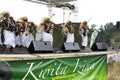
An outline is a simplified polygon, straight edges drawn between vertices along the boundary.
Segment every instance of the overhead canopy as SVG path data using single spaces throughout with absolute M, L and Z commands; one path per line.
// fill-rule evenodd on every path
M 76 1 L 78 0 L 24 0 L 27 1 L 38 3 L 47 5 L 50 4 L 55 4 L 68 2 Z
M 52 8 L 55 7 L 59 7 L 59 8 L 63 6 L 65 2 L 66 3 L 68 3 L 64 5 L 66 6 L 70 9 L 73 10 L 73 8 L 75 12 L 75 6 L 73 5 L 69 5 L 69 2 L 78 1 L 76 0 L 25 0 L 23 1 L 27 1 L 35 3 L 47 5 L 48 9 L 48 17 L 50 18 L 53 14 L 52 10 L 53 12 Z M 63 24 L 64 22 L 64 12 L 63 14 Z

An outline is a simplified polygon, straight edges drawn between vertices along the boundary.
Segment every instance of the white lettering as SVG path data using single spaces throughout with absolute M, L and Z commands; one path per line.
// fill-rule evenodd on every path
M 32 66 L 33 68 L 34 63 L 26 63 L 31 65 L 30 66 L 27 73 L 26 74 L 23 78 L 22 80 L 25 80 L 27 78 L 28 74 L 32 74 L 31 75 L 35 80 L 39 80 L 38 79 L 34 74 L 32 71 Z

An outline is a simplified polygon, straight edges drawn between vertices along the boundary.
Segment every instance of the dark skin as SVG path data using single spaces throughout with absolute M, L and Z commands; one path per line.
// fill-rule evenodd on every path
M 25 28 L 24 23 L 21 22 L 17 22 L 17 28 L 19 32 L 24 32 Z
M 79 28 L 81 32 L 82 28 L 84 31 L 83 35 L 86 36 L 87 34 L 87 30 L 89 29 L 87 23 L 88 22 L 83 22 L 81 27 Z
M 35 33 L 36 27 L 34 23 L 32 22 L 28 22 L 27 28 L 28 27 L 29 28 L 29 32 L 33 34 Z
M 19 33 L 20 32 L 24 32 L 28 25 L 28 19 L 27 18 L 23 18 L 22 20 L 21 18 L 22 22 L 17 21 L 17 25 Z
M 22 28 L 21 30 L 22 26 L 22 23 L 21 22 L 17 22 L 16 21 L 17 25 L 15 29 L 15 32 L 16 36 L 20 34 L 21 31 L 22 33 Z
M 5 14 L 3 15 L 4 19 L 0 22 L 2 23 L 0 23 L 3 28 L 8 30 L 11 31 L 15 31 L 15 28 L 17 25 L 14 19 L 13 20 L 13 16 L 12 18 L 9 14 Z
M 69 33 L 74 33 L 74 31 L 75 25 L 70 21 L 64 26 L 67 27 Z
M 48 18 L 44 23 L 43 25 L 45 26 L 44 29 L 45 31 L 49 33 L 52 28 L 53 30 L 53 26 L 50 20 Z
M 50 30 L 55 28 L 57 30 L 61 30 L 58 28 L 56 28 L 56 26 L 59 27 L 60 27 L 60 26 L 56 24 L 49 19 L 46 19 L 43 24 L 40 25 L 44 25 L 44 30 L 49 33 L 50 33 Z

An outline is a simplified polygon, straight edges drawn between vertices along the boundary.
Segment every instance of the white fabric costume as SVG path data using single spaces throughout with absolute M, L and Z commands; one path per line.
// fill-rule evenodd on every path
M 22 42 L 23 46 L 28 48 L 30 44 L 34 39 L 34 36 L 31 34 L 26 34 L 28 35 L 23 34 L 22 37 Z
M 67 33 L 67 37 L 66 42 L 74 42 L 74 33 L 70 34 L 72 33 Z
M 16 45 L 21 46 L 22 44 L 22 33 L 18 34 L 20 35 L 15 36 L 15 41 Z
M 53 37 L 51 33 L 48 33 L 44 31 L 42 31 L 42 41 L 50 41 L 51 45 L 53 44 Z
M 88 36 L 86 35 L 85 37 L 82 33 L 81 35 L 82 39 L 82 44 L 81 45 L 86 47 L 88 44 Z
M 8 31 L 9 30 L 4 30 L 4 39 L 5 39 L 4 43 L 6 46 L 10 46 L 15 47 L 15 36 L 14 32 Z

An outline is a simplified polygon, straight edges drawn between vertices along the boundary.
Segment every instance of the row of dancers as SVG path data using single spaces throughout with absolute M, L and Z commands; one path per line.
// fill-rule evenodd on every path
M 50 41 L 52 46 L 53 44 L 53 29 L 58 30 L 62 29 L 64 32 L 66 36 L 66 41 L 64 42 L 74 42 L 74 36 L 75 28 L 78 28 L 79 29 L 79 33 L 82 38 L 82 40 L 81 47 L 83 48 L 87 47 L 88 42 L 88 38 L 87 34 L 89 29 L 87 23 L 87 21 L 83 21 L 80 25 L 79 27 L 75 27 L 77 26 L 70 21 L 66 22 L 62 28 L 61 26 L 56 24 L 52 21 L 51 22 L 50 18 L 46 17 L 43 18 L 38 26 L 33 22 L 29 22 L 27 18 L 28 17 L 23 17 L 19 18 L 16 22 L 11 16 L 9 12 L 3 12 L 1 13 L 0 14 L 0 44 L 1 46 L 5 46 L 7 48 L 15 48 L 17 46 L 23 46 L 27 48 L 28 48 L 31 42 L 34 41 Z

